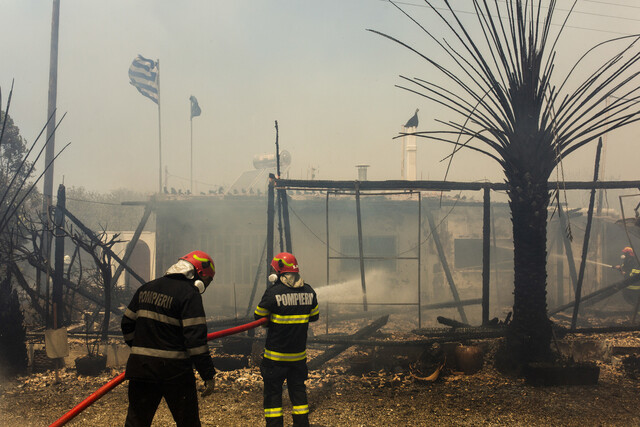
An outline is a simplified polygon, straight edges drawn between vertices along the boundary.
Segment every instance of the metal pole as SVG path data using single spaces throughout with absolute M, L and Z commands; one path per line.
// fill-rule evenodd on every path
M 60 0 L 53 0 L 50 54 L 50 66 L 48 96 L 48 112 L 47 117 L 50 119 L 47 125 L 47 139 L 48 143 L 45 150 L 45 165 L 50 165 L 48 169 L 45 171 L 43 189 L 44 200 L 43 211 L 48 213 L 48 207 L 51 206 L 53 186 L 53 182 L 54 166 L 53 162 L 55 150 L 55 137 L 54 133 L 56 122 L 57 84 L 58 52 L 59 26 L 59 20 Z
M 282 191 L 278 188 L 277 195 L 277 205 L 278 225 L 280 248 L 280 252 L 284 251 L 283 233 L 282 202 Z M 281 176 L 280 163 L 279 138 L 279 134 L 278 123 L 276 119 L 275 124 L 276 138 L 275 142 L 276 150 L 276 176 L 279 180 Z
M 491 216 L 491 222 L 492 246 L 492 250 L 494 254 L 491 260 L 492 260 L 494 280 L 494 297 L 496 306 L 500 308 L 500 301 L 499 282 L 498 269 L 496 259 L 498 254 L 497 245 L 496 231 L 495 222 L 495 210 L 492 206 L 490 210 Z
M 484 189 L 483 212 L 483 251 L 482 290 L 482 324 L 486 326 L 489 322 L 489 315 L 490 283 L 490 231 L 491 233 L 490 220 L 491 215 L 490 208 L 490 189 L 487 185 Z
M 401 154 L 401 180 L 406 180 L 406 147 L 407 143 L 406 142 L 406 135 L 402 135 Z M 401 132 L 406 132 L 406 128 L 404 126 L 401 128 Z
M 57 101 L 57 79 L 58 57 L 59 21 L 60 0 L 53 0 L 50 51 L 50 64 L 48 98 L 48 112 L 47 116 L 50 120 L 47 126 L 47 139 L 48 143 L 45 150 L 45 165 L 51 165 L 45 172 L 43 183 L 43 207 L 44 223 L 50 226 L 49 209 L 52 204 L 53 182 L 54 166 L 53 162 L 55 150 L 55 126 L 56 120 L 55 113 Z M 49 227 L 44 225 L 42 234 L 41 253 L 46 262 L 47 271 L 44 277 L 46 290 L 47 308 L 47 313 L 50 313 L 49 287 L 50 275 L 50 256 L 51 240 L 49 234 Z M 50 314 L 48 314 L 46 320 L 46 326 L 49 327 L 50 323 Z
M 275 143 L 276 147 L 276 175 L 278 179 L 281 177 L 280 164 L 279 140 L 279 133 L 278 124 L 277 120 L 275 121 L 276 139 Z
M 422 209 L 421 200 L 421 192 L 418 192 L 418 245 L 417 249 L 418 267 L 418 275 L 417 279 L 418 293 L 418 327 L 421 328 L 422 317 L 421 312 L 421 257 L 421 213 Z
M 274 255 L 273 253 L 274 237 L 274 180 L 275 178 L 273 174 L 270 174 L 269 177 L 268 189 L 267 202 L 268 203 L 267 210 L 267 241 L 266 248 L 267 256 L 266 260 L 267 272 L 267 276 L 269 273 L 268 267 Z M 270 284 L 270 283 L 267 279 L 266 284 L 267 288 Z
M 361 276 L 361 280 L 363 296 L 363 309 L 365 312 L 368 311 L 367 303 L 366 288 L 366 282 L 365 277 L 363 247 L 362 231 L 361 216 L 360 197 L 359 182 L 356 182 L 355 193 L 356 200 L 357 226 L 358 236 L 360 268 Z
M 326 306 L 326 311 L 325 315 L 326 319 L 326 335 L 328 335 L 329 331 L 329 301 L 327 301 Z
M 326 263 L 326 285 L 329 285 L 330 271 L 330 255 L 329 232 L 329 192 L 327 189 L 326 202 L 325 210 L 326 230 L 326 258 L 327 256 Z
M 191 117 L 190 120 L 190 189 L 192 195 L 193 193 L 193 117 Z
M 556 273 L 557 277 L 556 282 L 557 290 L 556 288 L 557 300 L 557 304 L 560 305 L 564 304 L 564 265 L 562 255 L 563 247 L 558 240 L 556 247 L 556 253 L 557 257 L 556 262 Z M 561 239 L 563 236 L 558 236 L 557 240 Z M 562 233 L 562 230 L 559 231 Z
M 238 319 L 237 312 L 237 302 L 236 287 L 235 280 L 233 283 L 233 289 L 234 307 L 234 320 L 238 321 L 236 320 Z

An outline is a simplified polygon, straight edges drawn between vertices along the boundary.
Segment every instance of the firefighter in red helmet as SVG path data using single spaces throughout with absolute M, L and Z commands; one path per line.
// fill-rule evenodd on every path
M 269 281 L 274 284 L 268 287 L 254 313 L 256 319 L 269 317 L 267 337 L 261 367 L 264 384 L 264 414 L 267 426 L 283 426 L 282 393 L 285 379 L 292 406 L 293 426 L 309 426 L 309 411 L 305 383 L 308 376 L 306 361 L 306 343 L 309 322 L 317 321 L 319 317 L 319 309 L 316 294 L 310 285 L 304 283 L 299 273 L 298 262 L 292 254 L 284 252 L 275 256 L 271 263 Z
M 164 397 L 177 426 L 200 426 L 197 392 L 193 365 L 206 385 L 201 396 L 213 394 L 215 369 L 208 349 L 206 319 L 201 295 L 213 280 L 215 269 L 213 259 L 206 252 L 194 251 L 183 256 L 160 277 L 141 286 L 135 293 L 122 318 L 121 327 L 125 341 L 132 349 L 126 366 L 125 379 L 129 380 L 129 404 L 125 427 L 150 426 L 160 401 Z
M 622 248 L 621 260 L 622 260 L 621 264 L 614 267 L 621 272 L 625 279 L 636 275 L 640 273 L 640 264 L 637 257 L 635 255 L 633 248 L 629 247 Z M 635 306 L 636 303 L 640 294 L 640 285 L 636 283 L 625 288 L 622 292 L 625 301 Z

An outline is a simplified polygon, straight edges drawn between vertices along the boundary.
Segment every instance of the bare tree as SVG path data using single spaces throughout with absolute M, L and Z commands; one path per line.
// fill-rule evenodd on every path
M 106 340 L 111 313 L 122 314 L 117 305 L 123 296 L 112 287 L 112 248 L 119 240 L 119 234 L 111 235 L 105 231 L 89 235 L 83 230 L 76 228 L 67 220 L 62 228 L 57 230 L 71 243 L 70 248 L 72 252 L 62 276 L 62 280 L 66 293 L 63 299 L 61 309 L 64 325 L 82 319 L 81 314 L 88 312 L 96 313 L 105 310 L 101 329 L 102 335 Z M 22 272 L 19 263 L 26 262 L 37 270 L 55 277 L 55 269 L 47 267 L 47 261 L 43 256 L 38 244 L 41 240 L 42 232 L 51 233 L 47 228 L 47 221 L 43 224 L 36 221 L 21 222 L 21 244 L 17 244 L 12 248 L 13 259 L 10 264 L 11 270 L 16 277 L 18 284 L 29 298 L 36 313 L 44 319 L 46 315 L 46 296 L 42 295 L 36 284 L 29 284 Z M 92 260 L 88 264 L 82 261 L 88 257 Z
M 552 332 L 546 305 L 546 239 L 547 211 L 550 201 L 549 176 L 564 158 L 607 132 L 639 120 L 638 93 L 638 36 L 620 37 L 598 45 L 587 52 L 556 86 L 553 77 L 556 55 L 555 48 L 573 8 L 566 16 L 557 34 L 551 38 L 551 29 L 557 1 L 550 0 L 545 8 L 540 0 L 472 0 L 480 34 L 474 33 L 469 25 L 465 25 L 448 0 L 443 0 L 444 9 L 430 0 L 424 1 L 445 26 L 451 39 L 440 38 L 396 5 L 412 21 L 436 44 L 452 65 L 446 66 L 396 38 L 371 30 L 415 52 L 449 80 L 450 85 L 443 86 L 418 78 L 400 77 L 409 84 L 401 87 L 454 112 L 460 120 L 443 122 L 444 130 L 417 132 L 418 136 L 473 150 L 494 159 L 504 171 L 512 216 L 514 247 L 514 295 L 513 316 L 506 342 L 506 353 L 512 368 L 518 368 L 529 362 L 547 360 L 553 356 L 550 347 Z M 597 59 L 602 62 L 582 83 L 570 90 L 577 69 L 586 63 L 586 58 L 592 63 Z M 599 49 L 611 43 L 621 44 L 617 53 L 607 59 L 592 58 Z
M 119 242 L 119 234 L 109 236 L 104 230 L 97 236 L 99 240 L 93 239 L 80 232 L 72 231 L 67 236 L 73 241 L 76 246 L 89 254 L 93 259 L 98 274 L 96 276 L 98 286 L 101 287 L 104 297 L 104 317 L 101 330 L 102 334 L 102 339 L 106 341 L 109 328 L 110 316 L 113 292 L 112 285 L 112 259 L 110 254 L 113 246 Z

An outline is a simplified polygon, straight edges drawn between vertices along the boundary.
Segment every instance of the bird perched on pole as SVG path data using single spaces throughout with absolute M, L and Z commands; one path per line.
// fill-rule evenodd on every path
M 417 108 L 414 114 L 407 122 L 404 126 L 406 128 L 417 127 L 419 122 L 418 121 L 418 117 L 417 112 L 418 114 L 419 109 Z

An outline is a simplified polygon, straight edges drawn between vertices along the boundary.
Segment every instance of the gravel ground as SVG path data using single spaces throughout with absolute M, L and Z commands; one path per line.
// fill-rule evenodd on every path
M 598 384 L 590 386 L 570 386 L 536 387 L 526 384 L 524 380 L 503 376 L 493 368 L 490 350 L 486 355 L 483 369 L 470 376 L 446 369 L 435 382 L 419 380 L 400 369 L 373 371 L 355 376 L 348 368 L 350 361 L 368 354 L 365 350 L 351 350 L 325 365 L 324 369 L 312 373 L 307 383 L 311 410 L 310 416 L 312 425 L 321 426 L 451 426 L 455 425 L 514 426 L 640 426 L 640 380 L 627 372 L 618 358 L 609 356 L 597 361 L 601 371 Z M 59 371 L 60 382 L 55 384 L 55 374 L 49 372 L 21 377 L 0 385 L 0 426 L 47 426 L 99 387 L 118 374 L 115 370 L 97 377 L 81 377 L 70 367 Z M 200 400 L 201 419 L 204 426 L 248 426 L 263 425 L 262 410 L 262 385 L 258 367 L 218 373 L 216 394 Z M 124 424 L 127 402 L 126 383 L 116 388 L 72 420 L 68 425 L 114 426 Z M 640 347 L 640 336 L 637 332 L 587 338 L 617 346 Z M 171 415 L 163 401 L 154 420 L 153 426 L 173 426 Z M 290 424 L 290 405 L 285 397 L 285 425 Z M 495 348 L 495 341 L 490 341 L 487 348 Z M 581 340 L 573 337 L 574 344 Z

